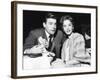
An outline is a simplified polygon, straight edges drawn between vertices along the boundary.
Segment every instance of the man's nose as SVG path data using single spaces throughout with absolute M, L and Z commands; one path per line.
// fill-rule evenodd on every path
M 66 29 L 69 29 L 69 27 L 66 27 Z
M 53 28 L 56 28 L 56 25 L 53 25 Z

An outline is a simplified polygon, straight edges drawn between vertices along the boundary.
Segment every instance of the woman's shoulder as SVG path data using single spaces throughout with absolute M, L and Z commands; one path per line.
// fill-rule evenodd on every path
M 83 37 L 83 35 L 79 33 L 74 33 L 74 37 Z
M 83 40 L 84 38 L 82 34 L 79 33 L 75 33 L 73 34 L 74 40 Z

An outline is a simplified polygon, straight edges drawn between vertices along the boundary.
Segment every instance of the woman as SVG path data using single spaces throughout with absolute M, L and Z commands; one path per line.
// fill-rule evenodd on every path
M 91 60 L 87 58 L 89 58 L 89 54 L 88 56 L 85 52 L 85 42 L 83 36 L 81 34 L 73 32 L 74 29 L 73 20 L 71 16 L 66 16 L 68 15 L 64 16 L 61 18 L 62 27 L 65 34 L 68 38 L 66 39 L 63 45 L 62 50 L 61 57 L 63 61 L 66 65 L 67 66 L 81 66 L 81 64 L 88 64 L 88 60 Z

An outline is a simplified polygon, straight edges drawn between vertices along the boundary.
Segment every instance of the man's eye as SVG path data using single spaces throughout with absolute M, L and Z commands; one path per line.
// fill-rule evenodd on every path
M 66 27 L 66 25 L 63 25 L 63 27 Z
M 70 23 L 68 26 L 72 26 Z
M 48 24 L 52 25 L 54 23 L 51 22 Z

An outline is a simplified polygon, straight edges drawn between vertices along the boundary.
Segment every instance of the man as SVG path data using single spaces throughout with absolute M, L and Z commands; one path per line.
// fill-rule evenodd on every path
M 44 51 L 44 50 L 43 46 L 36 46 L 40 43 L 38 42 L 40 37 L 41 37 L 47 41 L 48 41 L 49 44 L 47 48 L 46 46 L 46 49 L 47 51 L 55 53 L 55 57 L 52 59 L 55 60 L 56 58 L 60 58 L 60 52 L 61 46 L 63 35 L 63 33 L 59 30 L 57 30 L 57 25 L 56 27 L 57 20 L 54 14 L 50 13 L 48 13 L 45 17 L 45 21 L 43 23 L 43 28 L 34 30 L 30 32 L 29 36 L 27 37 L 24 45 L 24 55 L 26 55 L 30 57 L 35 58 L 42 56 L 41 52 L 42 54 Z M 51 56 L 53 56 L 52 53 Z M 49 37 L 52 36 L 51 38 Z M 51 44 L 50 42 L 51 39 Z

